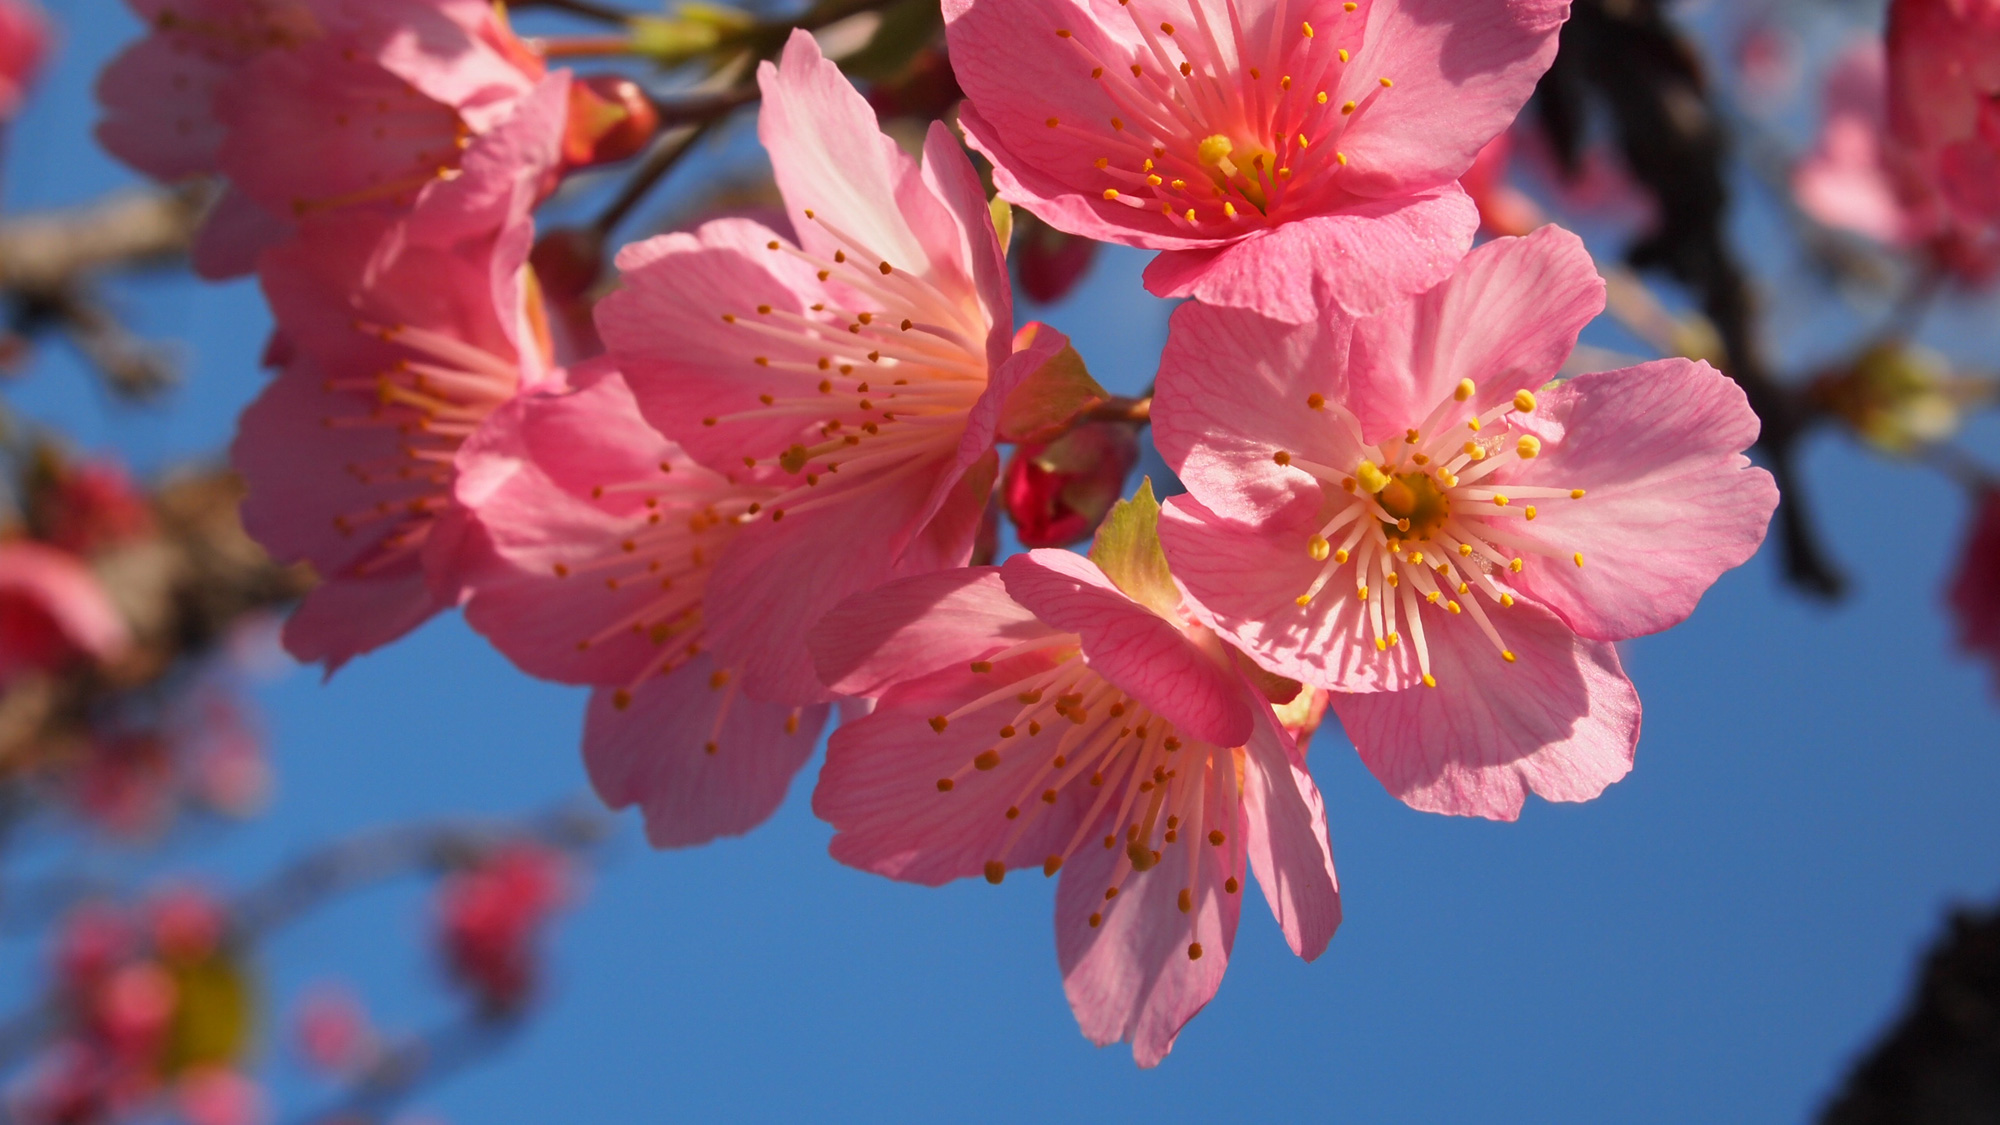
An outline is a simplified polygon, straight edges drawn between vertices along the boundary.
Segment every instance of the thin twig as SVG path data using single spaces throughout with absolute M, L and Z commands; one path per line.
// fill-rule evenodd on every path
M 692 149 L 694 145 L 723 119 L 725 115 L 717 115 L 680 133 L 669 135 L 657 143 L 653 151 L 632 175 L 615 199 L 589 225 L 589 229 L 606 236 L 618 226 L 655 186 L 665 178 Z

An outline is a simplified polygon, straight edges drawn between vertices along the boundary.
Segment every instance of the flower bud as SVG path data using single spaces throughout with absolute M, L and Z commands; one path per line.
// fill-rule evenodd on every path
M 577 78 L 570 87 L 569 117 L 563 140 L 564 164 L 571 168 L 582 168 L 625 159 L 645 149 L 660 128 L 659 112 L 644 89 L 631 79 L 610 73 Z
M 531 996 L 538 973 L 537 937 L 544 923 L 566 897 L 568 878 L 566 857 L 536 843 L 523 842 L 500 848 L 473 867 L 448 877 L 438 888 L 439 937 L 444 958 L 455 979 L 469 990 L 484 1015 L 497 1018 L 515 1015 Z
M 1097 241 L 1066 233 L 1022 215 L 1017 218 L 1012 257 L 1016 263 L 1021 290 L 1034 302 L 1046 304 L 1061 300 L 1088 274 L 1098 248 Z
M 1003 483 L 1003 500 L 1024 547 L 1060 547 L 1090 538 L 1123 491 L 1123 482 L 1138 461 L 1138 427 L 1126 422 L 1085 422 L 1050 442 L 1018 445 L 1006 468 Z

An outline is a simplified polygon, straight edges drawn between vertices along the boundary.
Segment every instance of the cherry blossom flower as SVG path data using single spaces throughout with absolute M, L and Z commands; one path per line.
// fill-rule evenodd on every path
M 497 411 L 460 453 L 459 500 L 480 522 L 498 563 L 475 576 L 466 619 L 527 672 L 547 679 L 595 686 L 585 730 L 584 755 L 594 785 L 608 805 L 641 805 L 655 846 L 686 846 L 745 832 L 769 818 L 812 752 L 828 708 L 769 703 L 744 693 L 740 675 L 709 654 L 703 600 L 718 562 L 750 518 L 748 510 L 781 494 L 786 485 L 763 472 L 741 482 L 696 464 L 646 423 L 620 375 L 608 371 L 574 394 L 524 395 Z
M 906 578 L 852 599 L 824 619 L 811 636 L 820 669 L 835 689 L 878 700 L 870 716 L 842 725 L 831 738 L 813 809 L 835 827 L 834 858 L 890 877 L 932 885 L 977 874 L 999 884 L 1008 870 L 1027 867 L 1062 876 L 1057 895 L 1057 951 L 1070 1003 L 1085 1035 L 1098 1045 L 1129 1038 L 1139 1065 L 1155 1066 L 1219 985 L 1233 944 L 1246 868 L 1253 870 L 1293 951 L 1309 960 L 1323 951 L 1341 917 L 1320 797 L 1272 710 L 1227 645 L 1185 617 L 1153 531 L 1157 512 L 1148 486 L 1107 521 L 1089 559 L 1061 550 L 1036 550 L 1004 564 Z
M 530 997 L 538 978 L 538 937 L 543 926 L 567 897 L 568 873 L 564 856 L 537 843 L 521 842 L 500 848 L 469 869 L 455 873 L 441 882 L 436 895 L 438 935 L 443 955 L 453 976 L 471 991 L 485 1013 L 496 1018 L 517 1013 Z
M 347 988 L 333 984 L 322 984 L 313 987 L 300 1002 L 293 1029 L 298 1052 L 315 1070 L 330 1076 L 342 1076 L 358 1071 L 378 1050 L 377 1038 L 366 1010 L 358 998 Z
M 99 580 L 79 557 L 50 546 L 30 541 L 0 542 L 0 685 L 28 672 L 53 672 L 78 659 L 112 661 L 121 655 L 130 642 L 128 627 Z
M 325 217 L 267 255 L 262 277 L 278 323 L 280 374 L 243 416 L 231 459 L 249 487 L 243 510 L 246 529 L 278 559 L 311 561 L 322 579 L 284 626 L 284 644 L 296 658 L 333 667 L 399 636 L 460 599 L 462 572 L 480 548 L 452 494 L 456 451 L 486 415 L 520 391 L 561 381 L 550 365 L 538 298 L 521 273 L 531 235 L 518 195 L 519 217 L 504 233 L 441 247 L 406 241 L 407 228 L 366 213 Z
M 952 59 L 969 100 L 960 117 L 970 142 L 993 162 L 1001 196 L 1073 234 L 1164 251 L 1145 272 L 1146 287 L 1156 295 L 1253 308 L 1291 322 L 1309 321 L 1328 301 L 1359 312 L 1442 279 L 1468 246 L 1478 218 L 1454 181 L 1515 115 L 1554 56 L 1568 0 L 1529 0 L 1468 4 L 1445 0 L 1224 0 L 1122 0 L 1118 8 L 1059 0 L 948 0 L 945 8 Z
M 48 48 L 48 30 L 45 18 L 37 6 L 28 0 L 0 0 L 0 125 L 11 119 L 20 111 L 28 87 L 35 77 Z
M 1566 360 L 1582 327 L 1604 307 L 1603 285 L 1576 236 L 1549 226 L 1524 239 L 1499 239 L 1474 251 L 1446 283 L 1370 318 L 1293 327 L 1246 312 L 1188 305 L 1174 314 L 1153 412 L 1160 451 L 1192 491 L 1169 502 L 1161 539 L 1201 618 L 1272 672 L 1336 691 L 1331 703 L 1367 765 L 1394 794 L 1420 809 L 1512 819 L 1530 790 L 1552 800 L 1586 800 L 1628 772 L 1639 729 L 1639 702 L 1609 642 L 1665 629 L 1686 616 L 1712 581 L 1756 552 L 1778 497 L 1771 476 L 1742 457 L 1759 428 L 1737 385 L 1704 364 L 1675 358 L 1542 387 Z
M 1001 405 L 1012 388 L 1067 345 L 1059 333 L 1045 330 L 1014 354 L 1011 297 L 986 199 L 969 160 L 942 125 L 932 125 L 921 166 L 881 133 L 871 109 L 805 32 L 796 32 L 778 65 L 762 64 L 760 133 L 801 240 L 796 245 L 749 219 L 722 219 L 627 247 L 617 259 L 625 284 L 598 305 L 598 327 L 647 420 L 709 469 L 783 480 L 780 491 L 744 510 L 758 518 L 737 532 L 708 580 L 702 615 L 718 663 L 740 672 L 752 697 L 797 704 L 827 699 L 803 642 L 807 628 L 845 597 L 893 577 L 961 565 L 969 554 L 997 465 L 992 443 Z
M 251 270 L 261 249 L 279 240 L 296 220 L 358 205 L 402 213 L 451 183 L 473 162 L 503 158 L 520 140 L 498 130 L 532 102 L 529 119 L 551 152 L 561 146 L 570 101 L 567 71 L 545 77 L 543 61 L 509 31 L 500 8 L 483 0 L 383 0 L 358 6 L 327 0 L 131 0 L 152 31 L 107 67 L 97 89 L 106 113 L 97 134 L 107 149 L 133 167 L 164 181 L 219 172 L 231 185 L 198 237 L 193 263 L 207 277 L 225 277 Z
M 1826 77 L 1821 131 L 1814 149 L 1793 172 L 1793 192 L 1801 208 L 1818 221 L 1899 248 L 1924 248 L 1938 264 L 1973 285 L 1987 281 L 2000 266 L 2000 226 L 1984 221 L 1969 222 L 1949 209 L 1936 183 L 1902 133 L 1889 131 L 1884 51 L 1879 40 L 1868 39 L 1841 53 Z
M 1890 7 L 1886 37 L 1890 131 L 1911 156 L 1957 220 L 1971 226 L 1989 228 L 2000 221 L 2000 0 L 1894 0 Z

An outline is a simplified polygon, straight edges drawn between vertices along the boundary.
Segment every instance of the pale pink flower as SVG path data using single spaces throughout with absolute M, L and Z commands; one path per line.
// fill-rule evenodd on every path
M 1060 230 L 1162 251 L 1145 273 L 1147 290 L 1162 297 L 1192 296 L 1211 304 L 1252 307 L 1292 323 L 1310 320 L 1328 301 L 1359 312 L 1442 279 L 1466 249 L 1476 226 L 1475 210 L 1453 182 L 1516 115 L 1554 55 L 1568 0 L 1361 0 L 1124 0 L 1117 7 L 1066 0 L 946 0 L 950 55 L 969 100 L 959 117 L 971 143 L 993 161 L 999 193 Z
M 20 111 L 27 88 L 34 79 L 48 50 L 48 30 L 46 19 L 32 0 L 0 0 L 0 125 L 11 119 Z
M 737 481 L 696 464 L 646 423 L 620 375 L 607 371 L 573 394 L 524 395 L 494 413 L 460 452 L 457 497 L 482 525 L 497 562 L 473 577 L 466 620 L 531 675 L 595 687 L 584 735 L 584 758 L 597 793 L 613 808 L 639 804 L 655 846 L 686 846 L 745 832 L 769 818 L 812 751 L 826 717 L 826 705 L 773 704 L 745 694 L 739 675 L 710 656 L 703 604 L 715 566 L 750 517 L 747 510 L 782 493 L 783 482 Z
M 1588 800 L 1629 770 L 1639 728 L 1639 702 L 1609 642 L 1662 630 L 1684 618 L 1719 574 L 1749 558 L 1760 544 L 1778 495 L 1769 475 L 1743 458 L 1759 427 L 1738 386 L 1706 365 L 1677 358 L 1544 386 L 1569 356 L 1581 328 L 1604 307 L 1604 287 L 1579 239 L 1547 226 L 1525 239 L 1499 239 L 1472 252 L 1451 279 L 1374 317 L 1293 327 L 1243 311 L 1187 305 L 1174 314 L 1153 410 L 1158 448 L 1192 491 L 1171 501 L 1160 531 L 1170 560 L 1205 621 L 1271 671 L 1336 691 L 1331 703 L 1367 765 L 1396 796 L 1421 809 L 1512 819 L 1531 790 L 1551 800 Z
M 377 1051 L 377 1039 L 366 1010 L 358 998 L 344 986 L 329 983 L 314 986 L 301 1001 L 295 1017 L 293 1032 L 299 1054 L 315 1069 L 329 1076 L 347 1075 L 363 1066 Z
M 1969 226 L 1989 228 L 2000 221 L 2000 0 L 1894 0 L 1890 6 L 1886 38 L 1890 132 L 1912 157 L 1957 220 Z
M 1793 172 L 1793 191 L 1801 208 L 1821 223 L 1868 237 L 1894 248 L 1925 248 L 1937 262 L 1972 283 L 1984 282 L 2000 264 L 2000 227 L 1989 221 L 1968 221 L 1947 206 L 1938 183 L 1903 131 L 1889 131 L 1884 49 L 1879 41 L 1872 39 L 1855 44 L 1836 60 L 1826 79 L 1821 130 L 1814 149 Z
M 800 246 L 747 219 L 724 219 L 627 247 L 618 258 L 625 285 L 598 305 L 598 325 L 646 420 L 709 468 L 782 481 L 779 492 L 747 511 L 758 518 L 737 532 L 709 580 L 702 613 L 718 663 L 741 672 L 753 697 L 801 704 L 826 699 L 805 648 L 804 631 L 841 599 L 892 577 L 958 566 L 967 560 L 997 465 L 992 445 L 1000 407 L 1012 386 L 1066 345 L 1060 334 L 1046 329 L 1014 355 L 1011 298 L 988 204 L 969 160 L 942 125 L 932 125 L 921 166 L 882 134 L 868 105 L 803 31 L 795 33 L 778 65 L 763 64 L 760 130 L 789 213 L 799 225 Z
M 1002 567 L 976 567 L 904 579 L 852 599 L 826 617 L 811 636 L 820 669 L 836 690 L 877 698 L 874 712 L 835 730 L 813 806 L 837 830 L 830 851 L 840 861 L 894 878 L 932 885 L 978 874 L 997 884 L 1011 868 L 1061 873 L 1056 912 L 1057 952 L 1071 1006 L 1085 1035 L 1099 1045 L 1128 1038 L 1140 1066 L 1155 1066 L 1219 985 L 1233 944 L 1246 870 L 1253 870 L 1293 951 L 1310 960 L 1323 951 L 1341 917 L 1321 798 L 1271 708 L 1227 646 L 1183 616 L 1149 519 L 1138 532 L 1124 516 L 1153 501 L 1149 488 L 1108 522 L 1090 559 L 1057 549 L 1014 556 Z
M 242 418 L 231 459 L 249 487 L 242 512 L 248 531 L 281 561 L 310 561 L 322 580 L 287 621 L 283 641 L 295 658 L 332 667 L 387 642 L 459 600 L 464 567 L 480 548 L 452 494 L 455 452 L 489 412 L 521 391 L 560 380 L 549 364 L 538 299 L 521 272 L 530 237 L 524 212 L 503 233 L 443 247 L 406 242 L 406 228 L 365 213 L 326 217 L 267 254 L 262 276 L 277 322 L 282 371 Z
M 94 572 L 76 555 L 38 542 L 0 542 L 0 685 L 26 672 L 53 672 L 76 660 L 110 661 L 119 657 L 130 643 L 128 627 Z
M 568 72 L 545 76 L 543 62 L 511 33 L 499 8 L 485 0 L 382 0 L 356 5 L 326 0 L 130 0 L 152 31 L 107 67 L 97 89 L 107 115 L 97 128 L 100 141 L 121 160 L 163 181 L 219 172 L 231 186 L 199 234 L 194 256 L 197 270 L 216 278 L 249 271 L 261 249 L 283 238 L 297 220 L 359 205 L 401 214 L 450 184 L 474 161 L 495 158 L 480 150 L 511 143 L 493 135 L 530 101 L 547 101 L 554 109 L 531 116 L 551 159 L 558 154 L 568 111 Z

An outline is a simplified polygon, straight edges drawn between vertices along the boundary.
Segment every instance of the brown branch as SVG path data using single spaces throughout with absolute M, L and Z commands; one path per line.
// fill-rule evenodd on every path
M 1559 55 L 1536 93 L 1542 125 L 1569 166 L 1580 158 L 1592 95 L 1608 107 L 1626 163 L 1659 204 L 1658 226 L 1628 250 L 1633 267 L 1661 271 L 1688 287 L 1716 330 L 1726 355 L 1721 365 L 1742 388 L 1763 424 L 1756 450 L 1777 478 L 1782 496 L 1777 528 L 1786 577 L 1795 587 L 1821 598 L 1839 597 L 1846 582 L 1822 545 L 1794 464 L 1802 439 L 1821 418 L 1804 397 L 1776 378 L 1756 338 L 1754 308 L 1747 279 L 1726 241 L 1728 141 L 1694 53 L 1674 28 L 1657 0 L 1577 0 L 1562 33 Z

